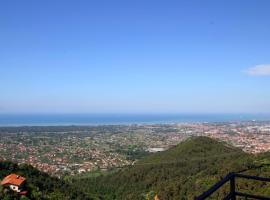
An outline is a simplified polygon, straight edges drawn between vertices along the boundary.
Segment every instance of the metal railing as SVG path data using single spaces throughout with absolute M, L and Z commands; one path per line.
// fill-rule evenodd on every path
M 221 180 L 214 185 L 208 190 L 199 196 L 194 198 L 194 200 L 203 200 L 211 196 L 211 195 L 225 184 L 228 182 L 230 182 L 230 190 L 229 194 L 225 197 L 224 196 L 223 200 L 236 200 L 236 197 L 242 197 L 260 200 L 270 200 L 270 197 L 256 195 L 252 194 L 244 193 L 236 191 L 236 178 L 241 178 L 254 180 L 266 182 L 270 182 L 270 178 L 260 177 L 256 176 L 252 176 L 238 173 L 231 172 Z

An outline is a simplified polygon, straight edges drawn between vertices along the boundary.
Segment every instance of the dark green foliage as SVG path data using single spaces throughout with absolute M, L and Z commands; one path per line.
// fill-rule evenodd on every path
M 62 180 L 55 177 L 51 177 L 47 174 L 36 169 L 31 166 L 27 165 L 18 165 L 10 162 L 4 161 L 6 162 L 0 162 L 0 178 L 1 180 L 7 175 L 11 173 L 15 173 L 22 176 L 26 178 L 27 182 L 26 183 L 26 188 L 28 191 L 27 197 L 21 197 L 14 192 L 13 192 L 8 189 L 6 189 L 1 186 L 0 193 L 0 199 L 27 199 L 54 200 L 52 199 L 59 200 L 63 199 L 67 200 L 72 199 L 82 200 L 87 199 L 92 199 L 85 195 L 80 191 Z
M 266 153 L 257 155 L 252 155 L 245 153 L 239 149 L 231 146 L 225 143 L 204 137 L 194 137 L 166 151 L 149 155 L 143 158 L 133 166 L 124 168 L 119 170 L 114 170 L 103 173 L 99 171 L 72 178 L 66 178 L 66 181 L 51 177 L 27 165 L 18 165 L 8 162 L 0 162 L 0 179 L 12 172 L 17 173 L 27 178 L 27 186 L 29 193 L 28 199 L 37 199 L 66 200 L 73 199 L 118 200 L 152 200 L 156 193 L 161 200 L 176 200 L 192 199 L 208 189 L 228 173 L 233 171 L 236 172 L 248 169 L 245 173 L 259 176 L 270 177 L 270 166 L 264 164 L 270 164 L 270 153 Z M 237 179 L 236 189 L 240 191 L 270 196 L 270 184 L 262 182 Z M 0 187 L 0 199 L 20 199 L 15 193 Z M 221 199 L 228 193 L 229 185 L 227 184 L 209 199 Z
M 239 149 L 211 139 L 203 137 L 197 137 L 188 140 L 167 151 L 154 154 L 141 159 L 136 165 L 105 176 L 101 176 L 94 178 L 77 179 L 75 182 L 79 185 L 83 183 L 89 186 L 83 190 L 90 194 L 94 194 L 101 199 L 121 199 L 125 200 L 142 199 L 147 199 L 150 194 L 158 194 L 159 198 L 163 200 L 186 199 L 192 199 L 197 195 L 206 190 L 228 173 L 232 171 L 239 171 L 245 169 L 251 168 L 256 164 L 257 156 L 250 155 L 245 153 Z M 212 198 L 215 199 L 221 199 L 228 191 L 228 184 L 217 192 Z M 245 188 L 249 191 L 253 191 L 248 184 Z M 259 186 L 257 191 L 266 194 Z M 270 175 L 270 171 L 268 171 L 268 175 Z M 266 173 L 262 175 L 267 175 Z

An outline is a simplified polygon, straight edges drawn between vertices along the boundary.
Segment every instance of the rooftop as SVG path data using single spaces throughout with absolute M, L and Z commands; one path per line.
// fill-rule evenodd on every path
M 11 174 L 7 176 L 1 181 L 2 186 L 3 185 L 13 185 L 20 186 L 26 179 L 23 177 L 16 174 Z

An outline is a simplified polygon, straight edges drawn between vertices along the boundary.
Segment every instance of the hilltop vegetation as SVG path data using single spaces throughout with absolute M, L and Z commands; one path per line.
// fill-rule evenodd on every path
M 89 186 L 82 189 L 89 194 L 95 194 L 97 199 L 147 199 L 151 199 L 156 193 L 161 200 L 187 199 L 192 199 L 197 195 L 206 190 L 228 173 L 232 171 L 240 171 L 246 169 L 250 169 L 256 165 L 256 160 L 268 160 L 268 154 L 256 156 L 245 153 L 239 149 L 231 146 L 227 144 L 203 137 L 197 137 L 188 140 L 164 152 L 157 153 L 146 157 L 142 159 L 133 167 L 123 169 L 115 173 L 94 178 L 77 179 L 73 181 L 78 185 L 83 183 Z M 260 192 L 260 194 L 266 194 L 266 189 L 261 189 L 261 187 L 251 187 L 252 185 L 248 183 L 243 185 L 239 179 L 239 189 L 244 189 L 247 191 Z M 227 192 L 228 187 L 224 186 L 212 199 L 219 199 Z M 270 170 L 264 169 L 259 170 L 250 170 L 250 173 L 266 175 L 270 175 Z M 266 188 L 270 189 L 269 186 L 265 185 Z
M 51 177 L 47 174 L 36 169 L 31 166 L 27 165 L 18 165 L 14 163 L 4 161 L 6 162 L 0 162 L 0 178 L 1 180 L 7 175 L 11 173 L 15 173 L 22 176 L 26 178 L 27 182 L 26 183 L 26 187 L 28 191 L 27 197 L 21 197 L 15 193 L 11 191 L 4 189 L 1 185 L 0 192 L 0 199 L 6 200 L 17 199 L 21 199 L 28 200 L 26 199 L 49 200 L 69 200 L 74 199 L 79 200 L 83 200 L 92 199 L 87 196 L 83 194 L 80 190 L 76 189 L 70 184 L 69 184 L 64 181 L 54 177 Z
M 190 199 L 206 190 L 232 170 L 235 172 L 248 169 L 245 173 L 263 176 L 270 176 L 270 168 L 266 166 L 257 168 L 258 165 L 270 163 L 270 153 L 255 155 L 248 154 L 237 148 L 231 146 L 225 143 L 204 137 L 193 137 L 166 151 L 153 154 L 144 157 L 133 166 L 110 172 L 103 173 L 97 172 L 91 175 L 87 175 L 61 180 L 57 178 L 50 177 L 46 174 L 39 171 L 30 166 L 24 165 L 19 166 L 13 163 L 5 162 L 0 162 L 0 179 L 12 172 L 17 173 L 27 178 L 27 186 L 29 190 L 29 199 L 66 199 L 64 200 L 73 199 L 118 200 L 152 200 L 155 195 L 158 195 L 159 199 L 163 200 Z M 237 189 L 242 191 L 255 193 L 263 195 L 270 196 L 270 186 L 263 182 L 237 180 Z M 215 194 L 211 199 L 221 199 L 228 191 L 228 184 Z M 20 199 L 9 192 L 0 191 L 0 199 Z

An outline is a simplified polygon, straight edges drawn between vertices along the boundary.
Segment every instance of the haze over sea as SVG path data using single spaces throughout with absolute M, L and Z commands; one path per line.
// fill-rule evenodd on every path
M 270 121 L 270 114 L 0 114 L 0 126 L 53 126 L 76 125 L 102 125 L 145 124 L 153 124 L 162 123 L 166 124 L 171 123 L 206 122 L 230 122 L 253 121 Z

